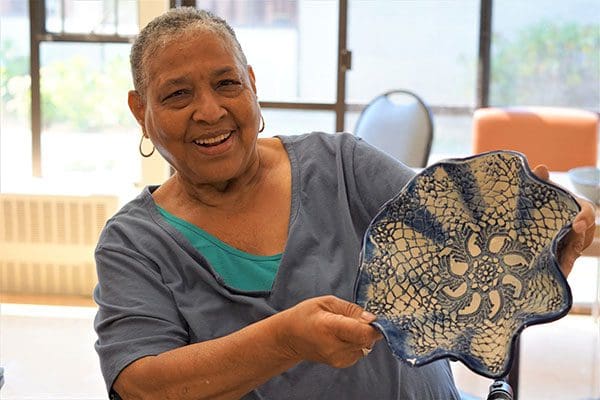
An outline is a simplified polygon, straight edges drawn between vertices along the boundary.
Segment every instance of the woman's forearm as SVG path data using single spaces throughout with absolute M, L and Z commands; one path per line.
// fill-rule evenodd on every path
M 146 357 L 136 361 L 124 369 L 115 382 L 114 388 L 124 400 L 137 399 L 175 399 L 179 400 L 196 399 L 238 399 L 271 378 L 282 373 L 302 360 L 323 363 L 339 368 L 349 367 L 364 356 L 363 348 L 372 348 L 374 342 L 382 338 L 381 334 L 369 324 L 375 320 L 375 315 L 366 313 L 357 305 L 332 296 L 324 296 L 306 300 L 291 308 L 223 337 L 175 349 L 156 356 Z
M 300 360 L 280 345 L 279 331 L 283 315 L 280 313 L 226 336 L 208 341 L 194 344 L 172 350 L 156 356 L 145 357 L 131 364 L 121 373 L 115 383 L 114 388 L 124 400 L 135 399 L 237 399 L 270 379 L 295 365 Z

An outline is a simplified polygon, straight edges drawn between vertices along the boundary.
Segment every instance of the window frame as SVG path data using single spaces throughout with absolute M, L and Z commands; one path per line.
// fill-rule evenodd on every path
M 40 46 L 42 42 L 118 43 L 130 43 L 135 39 L 135 35 L 55 33 L 47 31 L 45 22 L 46 0 L 29 0 L 30 26 L 30 64 L 31 86 L 31 121 L 32 143 L 32 175 L 39 178 L 42 174 L 41 155 L 41 123 L 42 119 L 40 81 Z M 347 32 L 348 0 L 338 0 L 338 36 L 336 98 L 335 102 L 290 102 L 260 101 L 260 107 L 284 110 L 327 111 L 335 113 L 335 131 L 341 132 L 346 130 L 345 122 L 346 112 L 361 112 L 368 104 L 361 103 L 346 102 L 346 72 L 352 68 L 352 50 L 347 48 Z M 489 99 L 491 64 L 491 50 L 493 11 L 493 0 L 480 0 L 480 11 L 478 45 L 478 56 L 475 103 L 473 107 L 442 104 L 429 104 L 434 115 L 471 116 L 475 109 L 489 106 Z M 196 0 L 169 0 L 169 7 L 196 6 Z
M 345 131 L 345 112 L 360 112 L 368 105 L 364 103 L 358 103 L 346 102 L 346 71 L 350 70 L 352 65 L 352 51 L 347 46 L 348 0 L 338 0 L 338 33 L 336 101 L 330 103 L 298 102 L 284 102 L 260 101 L 260 105 L 265 108 L 316 111 L 331 111 L 335 113 L 335 132 Z M 474 109 L 487 106 L 488 100 L 490 68 L 491 26 L 492 0 L 480 0 L 480 21 L 477 89 L 475 107 L 471 107 L 444 105 L 429 105 L 434 114 L 467 116 L 472 114 Z M 196 7 L 196 0 L 170 0 L 170 7 L 189 6 Z
M 85 34 L 61 32 L 49 32 L 46 28 L 46 0 L 29 0 L 30 32 L 30 66 L 31 88 L 31 134 L 32 139 L 31 143 L 32 157 L 32 173 L 34 177 L 42 177 L 42 148 L 41 144 L 42 122 L 41 95 L 40 68 L 40 47 L 43 42 L 99 43 L 132 43 L 135 37 L 134 35 L 102 34 L 89 33 Z M 62 9 L 64 9 L 64 0 L 61 0 L 62 4 Z M 115 13 L 118 13 L 118 8 L 115 6 Z M 119 0 L 114 0 L 115 5 Z
M 46 28 L 46 0 L 29 0 L 30 26 L 30 63 L 31 85 L 31 120 L 32 142 L 32 172 L 35 177 L 42 176 L 41 153 L 41 125 L 42 119 L 40 77 L 40 47 L 42 42 L 119 43 L 131 43 L 135 36 L 112 34 L 79 34 L 60 32 L 48 32 Z M 346 102 L 346 71 L 351 70 L 352 52 L 347 47 L 347 32 L 348 0 L 338 0 L 338 32 L 336 102 L 286 102 L 261 101 L 260 105 L 265 108 L 313 111 L 330 111 L 335 113 L 335 131 L 340 132 L 345 130 L 345 112 L 361 112 L 368 104 Z M 479 53 L 476 102 L 476 108 L 488 106 L 488 100 L 490 68 L 491 26 L 492 0 L 480 0 Z M 472 114 L 475 108 L 457 106 L 432 104 L 430 108 L 434 114 L 467 116 Z M 171 8 L 183 6 L 196 6 L 196 0 L 170 0 L 169 4 Z

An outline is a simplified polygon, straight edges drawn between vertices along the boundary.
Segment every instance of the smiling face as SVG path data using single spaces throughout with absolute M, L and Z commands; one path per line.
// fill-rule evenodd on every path
M 144 69 L 148 78 L 143 99 L 135 90 L 129 93 L 129 105 L 145 134 L 150 138 L 157 149 L 187 183 L 196 184 L 207 184 L 222 183 L 241 176 L 257 161 L 256 143 L 260 116 L 253 71 L 236 57 L 234 46 L 221 36 L 209 30 L 201 28 L 178 36 L 151 54 L 145 55 Z

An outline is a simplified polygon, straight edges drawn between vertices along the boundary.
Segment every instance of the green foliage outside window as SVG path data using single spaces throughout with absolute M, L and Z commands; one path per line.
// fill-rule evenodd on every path
M 9 40 L 3 40 L 0 44 L 0 83 L 0 97 L 2 104 L 2 118 L 11 117 L 21 119 L 27 119 L 30 114 L 30 95 L 29 58 L 19 54 L 15 44 Z
M 118 130 L 136 125 L 127 106 L 127 91 L 132 87 L 129 69 L 129 60 L 125 57 L 113 57 L 100 65 L 92 65 L 92 61 L 80 56 L 76 56 L 51 62 L 40 70 L 42 113 L 43 128 L 58 127 L 63 131 L 84 132 L 111 129 Z M 3 41 L 1 45 L 3 62 L 0 68 L 0 83 L 3 118 L 24 120 L 30 115 L 31 100 L 30 91 L 29 61 L 27 57 L 14 55 L 14 47 L 10 41 Z
M 539 105 L 568 106 L 600 110 L 600 30 L 598 25 L 559 24 L 541 22 L 522 31 L 512 40 L 495 35 L 493 41 L 491 84 L 491 105 Z M 112 58 L 99 67 L 86 58 L 78 56 L 51 62 L 41 69 L 42 119 L 45 128 L 59 126 L 64 131 L 95 131 L 108 128 L 131 127 L 135 125 L 126 105 L 127 90 L 131 87 L 128 61 L 125 56 Z M 14 44 L 8 40 L 2 40 L 0 48 L 0 94 L 2 105 L 3 118 L 28 119 L 30 112 L 30 85 L 28 56 L 19 55 Z
M 598 25 L 559 24 L 541 22 L 522 31 L 512 40 L 497 36 L 493 36 L 493 46 L 490 97 L 492 105 L 533 105 L 566 106 L 591 109 L 596 111 L 600 109 L 600 29 Z
M 129 73 L 129 66 L 127 58 L 113 58 L 103 65 L 101 70 L 91 64 L 91 60 L 81 57 L 73 57 L 66 60 L 56 61 L 41 68 L 42 113 L 45 126 L 57 124 L 66 130 L 92 131 L 108 127 L 131 126 L 134 122 L 127 106 L 127 92 L 131 87 Z

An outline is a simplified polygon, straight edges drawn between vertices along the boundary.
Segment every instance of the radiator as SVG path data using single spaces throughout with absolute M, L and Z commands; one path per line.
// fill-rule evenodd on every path
M 97 281 L 93 253 L 99 234 L 107 219 L 115 213 L 118 203 L 117 196 L 88 196 L 34 195 L 0 193 L 0 293 L 81 295 L 90 296 Z

